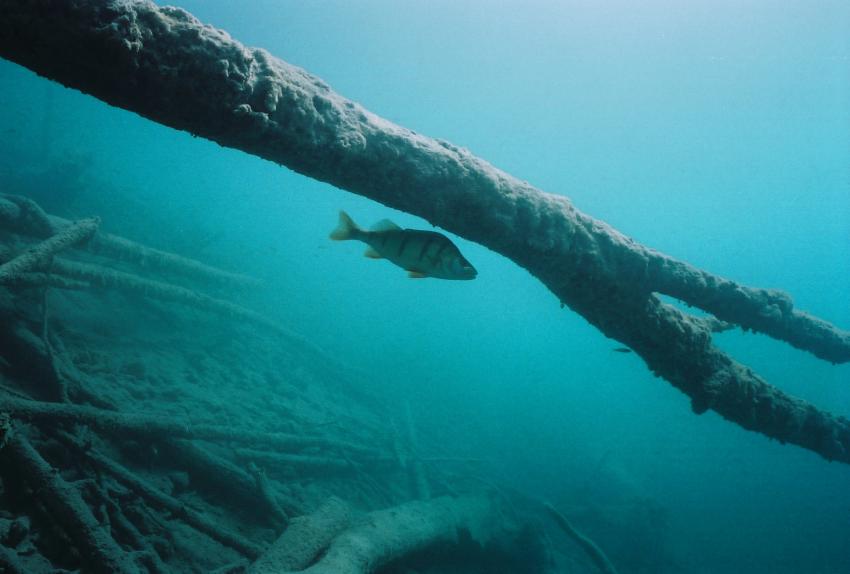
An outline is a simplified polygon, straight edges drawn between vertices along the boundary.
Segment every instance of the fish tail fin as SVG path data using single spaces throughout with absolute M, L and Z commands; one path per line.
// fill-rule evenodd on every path
M 357 234 L 361 231 L 348 214 L 343 211 L 340 211 L 339 216 L 339 221 L 337 227 L 330 233 L 330 239 L 339 241 L 343 240 L 356 239 Z

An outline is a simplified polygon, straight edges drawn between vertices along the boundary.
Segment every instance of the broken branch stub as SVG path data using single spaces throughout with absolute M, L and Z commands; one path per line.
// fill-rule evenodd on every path
M 148 1 L 126 2 L 95 0 L 7 0 L 0 10 L 0 54 L 45 76 L 163 124 L 269 159 L 303 174 L 422 217 L 443 228 L 503 254 L 535 275 L 562 301 L 605 334 L 629 346 L 643 358 L 650 369 L 690 396 L 696 413 L 711 408 L 738 425 L 810 449 L 827 458 L 850 462 L 850 423 L 778 391 L 714 346 L 706 325 L 661 302 L 653 293 L 666 293 L 714 314 L 720 319 L 780 339 L 832 363 L 850 362 L 850 333 L 795 309 L 789 296 L 777 291 L 748 288 L 675 260 L 639 244 L 604 223 L 577 211 L 566 197 L 544 193 L 448 142 L 429 138 L 389 122 L 331 90 L 322 80 L 261 50 L 249 48 L 177 7 L 160 7 Z

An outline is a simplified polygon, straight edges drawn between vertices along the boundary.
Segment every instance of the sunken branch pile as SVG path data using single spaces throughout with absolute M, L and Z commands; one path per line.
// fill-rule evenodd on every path
M 272 160 L 303 174 L 422 217 L 440 227 L 493 249 L 527 269 L 547 286 L 563 304 L 576 311 L 607 336 L 622 342 L 641 356 L 651 370 L 691 397 L 694 412 L 713 410 L 738 425 L 811 450 L 828 459 L 850 462 L 850 422 L 780 391 L 715 346 L 706 323 L 660 300 L 659 294 L 668 295 L 731 324 L 776 338 L 834 364 L 850 361 L 850 333 L 795 308 L 789 295 L 779 291 L 746 287 L 642 246 L 603 223 L 577 211 L 566 197 L 544 193 L 448 142 L 431 139 L 386 121 L 331 90 L 323 81 L 259 49 L 247 48 L 222 31 L 203 24 L 182 9 L 157 6 L 151 2 L 113 2 L 101 0 L 11 0 L 3 3 L 0 54 L 49 78 L 166 125 Z
M 16 574 L 67 571 L 132 574 L 201 571 L 396 573 L 406 571 L 406 561 L 431 548 L 456 548 L 463 542 L 491 561 L 518 560 L 525 572 L 546 572 L 545 555 L 507 550 L 519 533 L 518 523 L 504 518 L 503 500 L 476 487 L 467 493 L 430 486 L 413 442 L 392 432 L 378 403 L 351 396 L 338 384 L 347 374 L 321 350 L 263 316 L 204 291 L 217 288 L 219 295 L 258 285 L 249 278 L 101 232 L 97 217 L 73 222 L 47 214 L 30 198 L 0 194 L 0 525 L 0 571 Z M 160 343 L 181 316 L 185 329 L 181 344 Z M 72 311 L 79 304 L 85 311 L 79 320 L 99 322 L 98 330 L 75 326 Z M 168 317 L 164 325 L 155 325 L 165 309 Z M 132 320 L 113 317 L 129 311 Z M 113 331 L 98 339 L 96 330 Z M 408 435 L 414 435 L 408 411 Z M 236 376 L 224 366 L 236 366 Z

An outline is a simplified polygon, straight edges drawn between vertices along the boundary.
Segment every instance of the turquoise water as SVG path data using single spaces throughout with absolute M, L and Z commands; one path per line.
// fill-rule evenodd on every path
M 835 573 L 850 572 L 850 468 L 735 427 L 712 413 L 694 416 L 684 395 L 650 374 L 638 356 L 611 352 L 617 346 L 568 309 L 523 269 L 480 246 L 453 237 L 480 275 L 472 282 L 410 281 L 398 267 L 361 257 L 362 247 L 327 240 L 341 208 L 365 225 L 387 217 L 404 227 L 429 228 L 422 220 L 292 173 L 271 163 L 163 127 L 51 83 L 5 61 L 0 66 L 4 170 L 28 168 L 41 159 L 78 166 L 42 176 L 77 181 L 91 207 L 91 181 L 99 181 L 95 199 L 106 230 L 263 278 L 269 287 L 250 302 L 366 374 L 366 389 L 395 401 L 410 399 L 419 428 L 445 447 L 443 455 L 487 458 L 489 478 L 559 504 L 621 561 L 623 572 L 756 573 Z M 178 4 L 248 45 L 262 47 L 326 80 L 335 90 L 396 123 L 468 148 L 497 166 L 547 191 L 567 195 L 580 208 L 643 243 L 743 284 L 786 290 L 799 308 L 850 329 L 850 7 L 841 2 L 558 3 L 554 2 L 236 2 L 187 0 Z M 737 331 L 717 336 L 719 345 L 775 385 L 834 413 L 850 416 L 850 366 L 833 366 L 777 341 Z M 621 511 L 619 524 L 581 516 L 583 502 L 615 508 L 636 497 L 647 501 L 644 509 Z M 623 541 L 631 511 L 657 514 L 658 536 Z M 76 217 L 73 197 L 45 193 L 38 200 Z M 669 560 L 646 564 L 645 547 L 654 543 Z

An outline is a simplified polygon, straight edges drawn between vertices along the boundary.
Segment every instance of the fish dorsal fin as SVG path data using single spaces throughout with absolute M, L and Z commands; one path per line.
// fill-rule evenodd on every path
M 372 247 L 368 247 L 364 253 L 364 256 L 368 258 L 377 259 L 382 259 L 383 257 L 379 252 Z
M 384 219 L 374 224 L 370 229 L 370 231 L 380 232 L 381 231 L 400 231 L 403 229 L 388 219 Z

